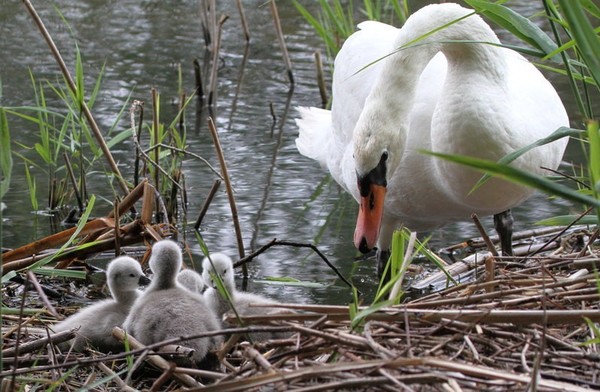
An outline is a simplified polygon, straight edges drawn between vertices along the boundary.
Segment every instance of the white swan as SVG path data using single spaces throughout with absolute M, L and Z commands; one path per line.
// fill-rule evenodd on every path
M 569 124 L 566 112 L 554 88 L 531 63 L 514 51 L 497 46 L 499 41 L 492 29 L 475 12 L 454 3 L 428 5 L 413 13 L 401 29 L 376 22 L 364 22 L 359 25 L 360 30 L 347 39 L 335 60 L 333 80 L 333 102 L 331 111 L 314 108 L 299 108 L 299 136 L 295 143 L 300 153 L 321 163 L 338 183 L 361 203 L 354 236 L 355 246 L 365 253 L 377 245 L 379 252 L 388 250 L 393 230 L 403 225 L 417 231 L 433 229 L 453 220 L 467 219 L 473 213 L 501 218 L 533 193 L 530 189 L 494 178 L 475 192 L 468 194 L 482 173 L 423 154 L 419 150 L 465 155 L 493 160 L 546 136 L 562 126 Z M 562 140 L 530 151 L 512 163 L 515 167 L 539 174 L 544 173 L 542 167 L 557 168 L 568 141 Z M 506 231 L 498 230 L 503 237 L 502 246 L 509 248 L 512 231 L 509 226 Z M 503 229 L 502 219 L 495 219 L 497 229 Z
M 202 277 L 199 273 L 194 270 L 190 269 L 185 269 L 180 271 L 177 275 L 177 283 L 194 293 L 202 294 L 205 288 L 204 281 Z
M 219 275 L 223 284 L 230 296 L 234 307 L 239 316 L 266 315 L 278 313 L 283 313 L 281 309 L 263 306 L 266 305 L 275 305 L 279 302 L 261 295 L 240 291 L 235 287 L 233 264 L 231 258 L 222 253 L 212 253 L 210 259 L 206 256 L 202 263 L 203 270 L 202 275 L 206 288 L 204 295 L 210 307 L 214 310 L 218 317 L 222 318 L 224 314 L 231 310 L 230 302 L 219 294 L 215 280 L 214 275 Z M 267 332 L 263 333 L 251 333 L 250 336 L 253 341 L 260 341 L 275 338 L 282 338 L 288 335 L 284 333 L 274 333 Z
M 67 349 L 72 345 L 74 350 L 80 351 L 89 344 L 104 352 L 115 352 L 124 350 L 123 344 L 112 337 L 112 330 L 114 326 L 121 326 L 134 302 L 142 292 L 138 290 L 138 284 L 146 284 L 150 282 L 142 271 L 139 262 L 127 256 L 122 256 L 110 261 L 107 270 L 107 282 L 113 298 L 101 301 L 85 308 L 57 324 L 53 329 L 57 332 L 79 328 L 74 340 L 60 344 L 61 349 Z
M 125 321 L 123 327 L 128 333 L 146 345 L 160 342 L 168 339 L 199 334 L 205 332 L 219 330 L 221 327 L 214 314 L 208 307 L 202 295 L 193 293 L 177 283 L 176 278 L 182 264 L 182 254 L 180 248 L 175 242 L 168 240 L 162 240 L 153 245 L 149 265 L 154 274 L 152 282 L 143 295 L 137 299 Z M 197 363 L 201 362 L 209 351 L 217 346 L 222 340 L 221 336 L 197 338 L 180 343 L 195 350 L 193 358 Z

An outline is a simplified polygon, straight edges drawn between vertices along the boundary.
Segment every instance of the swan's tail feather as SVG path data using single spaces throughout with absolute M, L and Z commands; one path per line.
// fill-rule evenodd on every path
M 332 133 L 331 111 L 312 107 L 296 107 L 301 117 L 295 120 L 299 130 L 299 135 L 295 142 L 298 150 L 301 154 L 320 163 L 323 168 L 327 168 L 329 138 L 330 140 Z

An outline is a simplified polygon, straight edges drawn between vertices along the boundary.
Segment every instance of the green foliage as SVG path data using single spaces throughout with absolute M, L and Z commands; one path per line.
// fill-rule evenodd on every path
M 404 293 L 403 288 L 404 279 L 409 266 L 418 255 L 424 256 L 446 274 L 449 280 L 456 284 L 454 280 L 437 257 L 425 247 L 428 239 L 423 242 L 419 241 L 416 237 L 416 233 L 404 228 L 393 233 L 390 258 L 384 270 L 383 276 L 390 276 L 389 281 L 385 282 L 381 281 L 371 306 L 357 313 L 357 299 L 355 299 L 354 307 L 350 314 L 353 315 L 351 324 L 353 329 L 360 328 L 366 317 L 384 307 L 399 304 Z
M 310 13 L 305 7 L 301 5 L 299 0 L 292 0 L 294 5 L 307 22 L 311 25 L 322 39 L 327 49 L 328 56 L 333 59 L 337 54 L 346 38 L 356 31 L 356 25 L 360 22 L 366 20 L 371 20 L 384 21 L 393 24 L 401 25 L 406 19 L 409 13 L 407 0 L 363 0 L 363 8 L 359 9 L 355 4 L 355 0 L 344 2 L 340 0 L 319 0 L 320 12 L 316 16 Z M 355 12 L 358 8 L 361 15 L 360 19 L 355 19 Z
M 0 107 L 0 200 L 2 200 L 4 196 L 8 191 L 10 184 L 13 165 L 11 146 L 11 141 L 8 122 L 4 108 Z
M 504 28 L 524 42 L 539 50 L 538 56 L 543 57 L 557 49 L 557 44 L 533 22 L 509 8 L 503 5 L 483 0 L 465 0 L 467 4 L 479 13 L 483 14 L 495 23 Z

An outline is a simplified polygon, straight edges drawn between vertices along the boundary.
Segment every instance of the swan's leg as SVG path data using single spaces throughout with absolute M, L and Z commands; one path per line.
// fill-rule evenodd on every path
M 512 244 L 513 224 L 514 220 L 510 209 L 505 211 L 494 215 L 494 226 L 499 236 L 502 250 L 502 255 L 509 256 L 513 256 Z

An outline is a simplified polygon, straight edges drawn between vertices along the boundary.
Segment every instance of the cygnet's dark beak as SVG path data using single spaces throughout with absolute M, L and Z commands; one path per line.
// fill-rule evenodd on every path
M 145 286 L 150 284 L 151 282 L 151 280 L 147 277 L 145 275 L 141 275 L 139 279 L 138 284 L 141 286 Z

